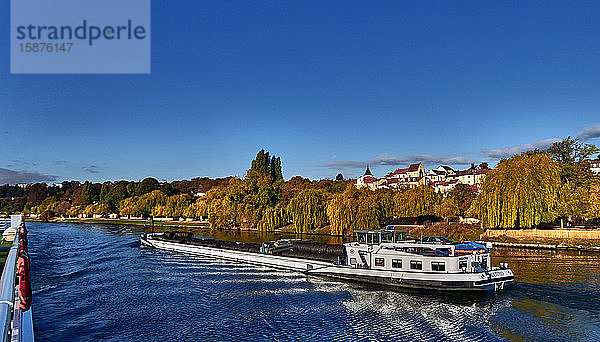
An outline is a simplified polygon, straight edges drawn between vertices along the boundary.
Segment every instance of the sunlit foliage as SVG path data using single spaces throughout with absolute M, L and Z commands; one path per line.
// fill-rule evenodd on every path
M 488 173 L 481 192 L 473 204 L 476 213 L 486 227 L 501 227 L 505 228 L 522 227 L 531 227 L 540 223 L 552 221 L 557 216 L 556 209 L 560 184 L 560 169 L 557 163 L 546 153 L 530 152 L 514 156 L 510 159 L 502 160 L 492 172 Z

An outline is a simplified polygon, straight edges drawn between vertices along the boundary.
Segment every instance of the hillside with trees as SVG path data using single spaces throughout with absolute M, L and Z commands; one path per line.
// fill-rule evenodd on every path
M 19 212 L 33 214 L 42 219 L 86 217 L 139 218 L 158 217 L 199 220 L 209 223 L 212 228 L 246 228 L 268 231 L 287 226 L 299 233 L 309 233 L 324 227 L 333 235 L 348 235 L 358 229 L 376 229 L 387 219 L 395 217 L 432 217 L 447 218 L 471 216 L 480 219 L 484 227 L 518 228 L 553 222 L 559 218 L 567 222 L 577 218 L 587 219 L 600 217 L 600 181 L 590 172 L 587 162 L 599 150 L 594 146 L 568 138 L 555 144 L 546 151 L 530 151 L 500 161 L 495 169 L 489 172 L 479 192 L 472 186 L 459 184 L 446 194 L 436 192 L 428 185 L 411 188 L 370 190 L 363 188 L 359 189 L 340 174 L 333 180 L 311 180 L 297 176 L 285 181 L 281 159 L 263 150 L 259 151 L 243 178 L 230 177 L 216 179 L 200 178 L 162 183 L 151 177 L 138 182 L 124 181 L 98 183 L 67 181 L 55 186 L 39 183 L 26 186 L 0 186 L 0 212 L 7 214 Z

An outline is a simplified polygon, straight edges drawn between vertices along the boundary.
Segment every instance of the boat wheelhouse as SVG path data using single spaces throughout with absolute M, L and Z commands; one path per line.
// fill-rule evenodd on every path
M 355 242 L 345 244 L 348 258 L 347 265 L 351 267 L 394 271 L 417 272 L 464 273 L 491 271 L 491 259 L 488 247 L 475 243 L 458 244 L 424 243 L 413 240 L 407 240 L 407 231 L 378 230 L 380 231 L 355 231 Z

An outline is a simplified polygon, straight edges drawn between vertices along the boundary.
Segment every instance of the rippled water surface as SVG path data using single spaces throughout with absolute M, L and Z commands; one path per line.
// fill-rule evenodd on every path
M 127 227 L 29 223 L 34 297 L 33 312 L 37 341 L 254 341 L 262 340 L 277 341 L 402 341 L 406 340 L 431 341 L 445 340 L 452 341 L 534 340 L 543 341 L 600 341 L 600 257 L 596 254 L 495 250 L 494 263 L 508 261 L 518 277 L 518 283 L 502 293 L 474 296 L 405 292 L 309 277 L 296 273 L 215 260 L 139 247 L 139 231 Z M 247 234 L 243 239 L 259 241 L 271 237 Z

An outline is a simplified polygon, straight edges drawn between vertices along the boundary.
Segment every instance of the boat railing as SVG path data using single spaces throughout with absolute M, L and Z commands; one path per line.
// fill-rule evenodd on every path
M 10 341 L 13 342 L 34 342 L 33 321 L 31 308 L 23 312 L 19 307 L 19 297 L 15 295 L 17 291 L 16 276 L 17 253 L 19 246 L 19 241 L 20 229 L 16 229 L 16 234 L 5 261 L 3 271 L 0 280 L 0 330 L 2 334 L 1 339 L 2 342 Z

